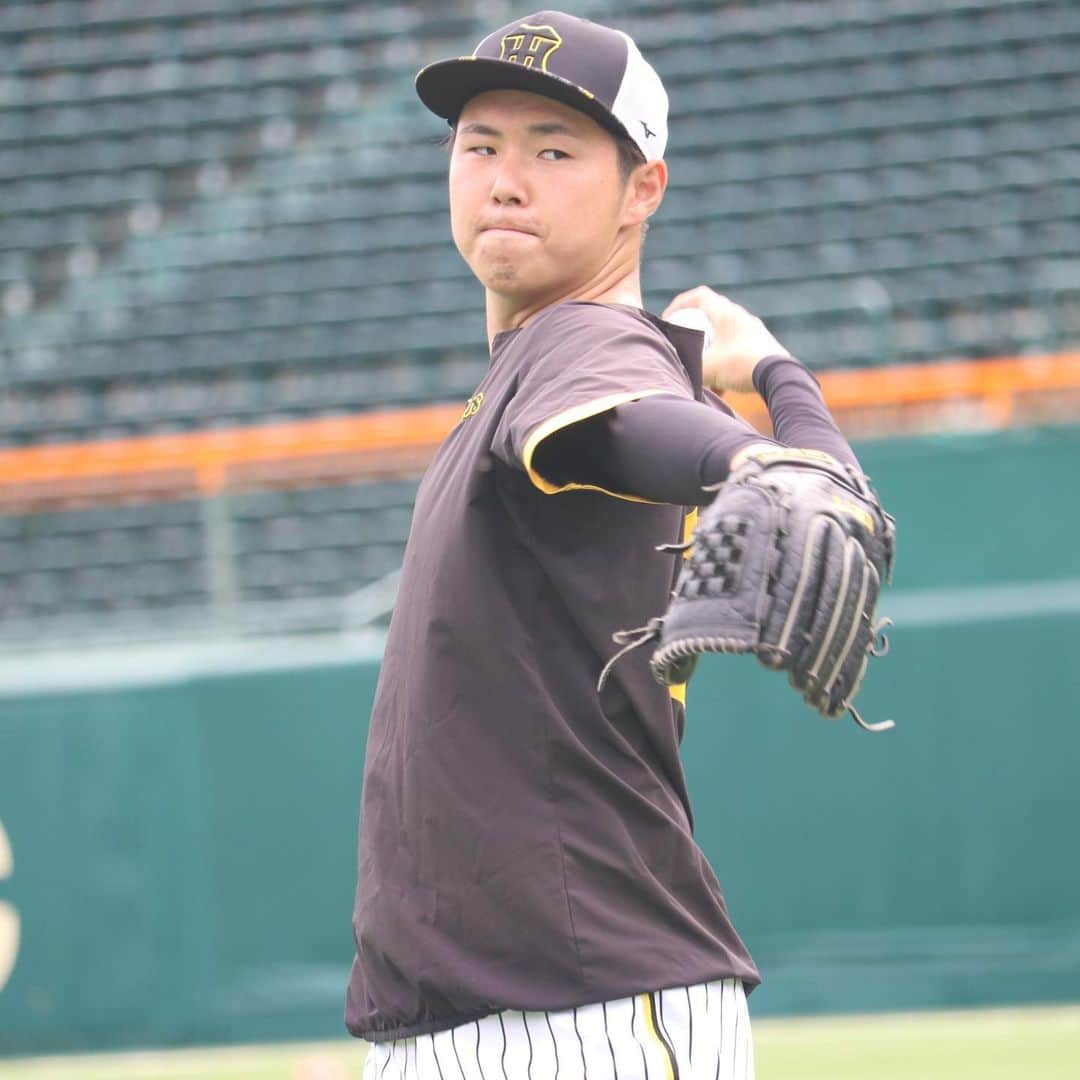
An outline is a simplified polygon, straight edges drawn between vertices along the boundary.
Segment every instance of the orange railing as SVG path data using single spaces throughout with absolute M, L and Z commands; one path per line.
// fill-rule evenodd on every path
M 0 449 L 0 502 L 7 504 L 211 495 L 232 487 L 255 485 L 271 486 L 419 471 L 462 413 L 460 403 L 238 428 L 15 448 Z M 1054 355 L 823 372 L 819 377 L 827 401 L 845 430 L 858 437 L 955 426 L 999 427 L 1031 420 L 1080 418 L 1080 352 Z M 766 431 L 768 419 L 761 401 L 755 395 L 729 395 L 733 408 Z

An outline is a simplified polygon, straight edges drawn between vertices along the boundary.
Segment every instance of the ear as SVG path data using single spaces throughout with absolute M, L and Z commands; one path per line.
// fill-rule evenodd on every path
M 643 223 L 654 213 L 661 203 L 666 189 L 668 177 L 666 162 L 659 160 L 637 166 L 631 174 L 627 182 L 624 206 L 624 225 L 637 225 Z

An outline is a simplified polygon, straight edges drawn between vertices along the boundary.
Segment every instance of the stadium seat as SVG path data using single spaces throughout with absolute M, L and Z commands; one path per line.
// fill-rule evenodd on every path
M 358 5 L 342 0 L 262 0 L 252 12 L 235 5 L 187 11 L 172 0 L 11 2 L 0 5 L 0 55 L 7 61 L 0 100 L 0 363 L 0 442 L 13 445 L 246 423 L 468 397 L 487 368 L 481 294 L 449 240 L 442 123 L 423 111 L 411 89 L 415 69 L 475 38 L 505 11 Z M 846 366 L 1078 347 L 1080 299 L 1065 287 L 1080 259 L 1079 5 L 1065 0 L 912 0 L 890 5 L 785 2 L 729 5 L 592 0 L 581 12 L 627 28 L 664 73 L 671 95 L 670 187 L 646 243 L 645 302 L 656 310 L 681 289 L 706 281 L 757 309 L 812 366 Z M 320 489 L 304 504 L 294 492 L 232 500 L 243 598 L 341 594 L 394 567 L 415 483 L 402 487 L 351 485 Z M 58 541 L 45 552 L 84 551 L 81 569 L 22 563 L 30 584 L 17 586 L 0 546 L 0 585 L 14 606 L 43 619 L 102 606 L 109 589 L 132 605 L 208 604 L 197 505 L 173 522 L 165 504 L 153 504 L 145 521 L 129 506 L 118 531 L 88 510 L 27 517 L 29 532 L 0 517 L 0 545 L 30 545 L 45 524 L 59 536 L 105 536 L 117 561 L 105 561 L 95 542 Z M 304 563 L 275 548 L 297 516 L 305 519 L 302 544 L 321 553 Z M 888 299 L 881 311 L 860 302 L 867 279 Z M 140 556 L 162 569 L 155 579 L 122 570 Z

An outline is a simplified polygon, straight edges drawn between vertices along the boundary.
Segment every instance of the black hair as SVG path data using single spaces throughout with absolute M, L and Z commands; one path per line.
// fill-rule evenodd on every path
M 620 177 L 625 186 L 635 168 L 646 162 L 644 154 L 635 142 L 626 135 L 616 135 L 617 160 Z

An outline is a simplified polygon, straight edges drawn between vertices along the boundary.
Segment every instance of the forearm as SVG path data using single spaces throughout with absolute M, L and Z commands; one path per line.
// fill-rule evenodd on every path
M 798 361 L 786 356 L 767 357 L 758 363 L 753 374 L 754 387 L 764 400 L 771 419 L 776 440 L 785 446 L 824 451 L 843 463 L 849 463 L 859 467 L 857 458 L 829 412 L 816 379 L 810 371 Z
M 621 495 L 677 505 L 705 505 L 714 497 L 706 488 L 725 481 L 738 454 L 752 445 L 770 444 L 824 451 L 842 462 L 859 466 L 858 460 L 830 414 L 813 374 L 795 359 L 779 356 L 766 358 L 754 368 L 754 385 L 766 403 L 776 436 L 771 441 L 740 419 L 695 401 L 665 396 L 649 397 L 625 404 L 552 435 L 538 448 L 534 462 L 540 474 L 557 483 L 585 484 Z

